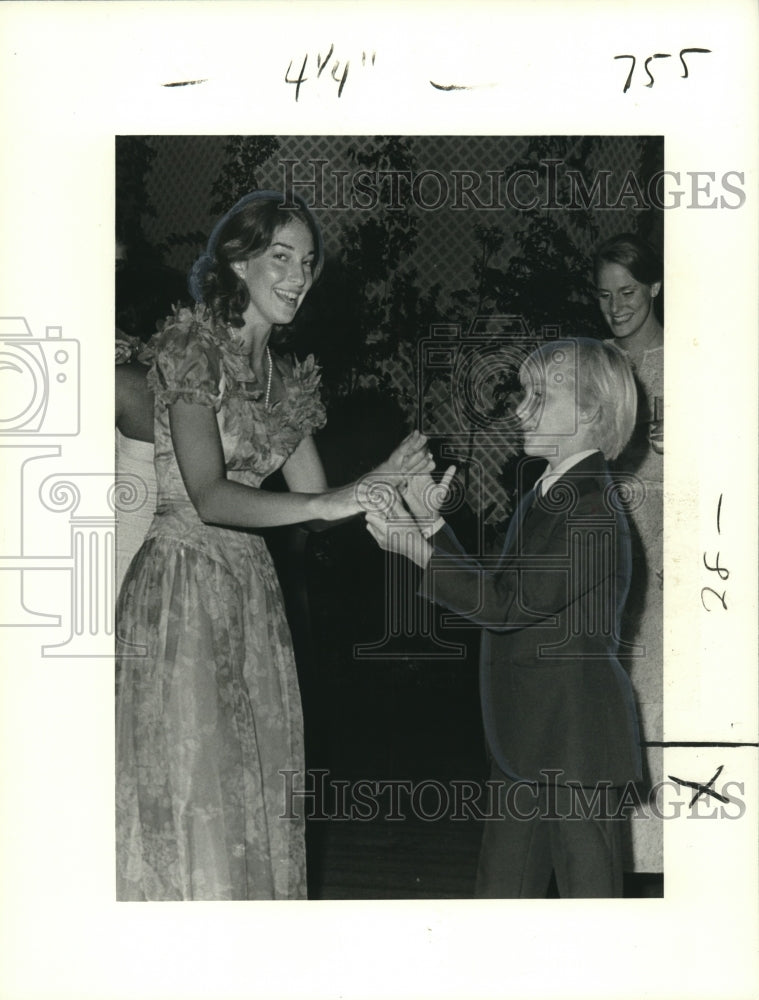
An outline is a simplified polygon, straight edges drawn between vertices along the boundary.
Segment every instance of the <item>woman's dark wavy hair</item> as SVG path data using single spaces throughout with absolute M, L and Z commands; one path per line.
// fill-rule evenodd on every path
M 216 319 L 235 328 L 243 327 L 243 314 L 251 301 L 245 283 L 232 269 L 231 264 L 262 254 L 271 244 L 275 233 L 283 226 L 297 219 L 307 226 L 313 238 L 315 256 L 313 270 L 314 282 L 319 276 L 323 266 L 324 256 L 323 243 L 319 226 L 305 202 L 298 195 L 256 190 L 242 199 L 215 226 L 205 251 L 194 264 L 189 276 L 188 285 L 195 300 L 207 304 Z
M 663 266 L 661 258 L 651 246 L 634 234 L 622 233 L 607 240 L 596 249 L 593 259 L 593 272 L 597 283 L 601 266 L 608 263 L 620 265 L 626 268 L 637 282 L 650 286 L 663 280 Z

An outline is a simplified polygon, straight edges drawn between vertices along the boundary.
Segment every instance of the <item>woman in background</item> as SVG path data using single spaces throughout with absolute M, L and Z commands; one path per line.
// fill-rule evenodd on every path
M 156 331 L 158 321 L 162 322 L 174 304 L 187 297 L 186 283 L 180 274 L 172 269 L 151 262 L 130 259 L 125 241 L 117 235 L 116 251 L 115 419 L 116 529 L 116 569 L 115 592 L 117 597 L 128 566 L 144 539 L 155 512 L 156 486 L 154 467 L 154 399 L 146 380 L 148 368 L 139 360 L 145 344 Z
M 634 367 L 639 389 L 638 434 L 627 454 L 627 461 L 649 463 L 651 452 L 660 456 L 663 451 L 663 328 L 654 306 L 662 288 L 662 262 L 653 249 L 635 235 L 625 233 L 608 240 L 597 249 L 594 258 L 596 294 L 602 314 L 618 346 L 625 350 Z M 658 470 L 660 480 L 661 460 L 649 466 L 651 471 Z
M 637 696 L 643 741 L 662 740 L 663 660 L 663 376 L 664 336 L 660 314 L 663 270 L 660 256 L 646 243 L 633 234 L 624 233 L 605 242 L 596 251 L 594 261 L 596 292 L 603 317 L 616 343 L 631 360 L 638 393 L 637 419 L 632 439 L 615 463 L 616 473 L 631 474 L 638 480 L 632 495 L 643 501 L 630 504 L 628 515 L 631 529 L 633 579 L 622 625 L 622 640 L 637 647 L 626 661 Z M 661 825 L 650 821 L 632 824 L 635 870 L 639 872 L 662 872 Z M 646 754 L 647 780 L 651 784 L 662 776 L 660 751 L 648 749 Z
M 276 329 L 291 323 L 324 263 L 319 227 L 302 201 L 294 208 L 281 208 L 282 194 L 256 191 L 242 198 L 214 228 L 205 251 L 191 271 L 190 288 L 199 305 L 177 311 L 151 343 L 153 361 L 148 380 L 156 399 L 155 450 L 159 502 L 153 523 L 124 580 L 117 609 L 120 657 L 117 662 L 117 889 L 120 900 L 300 899 L 305 897 L 304 821 L 286 800 L 284 771 L 295 775 L 296 789 L 305 781 L 301 708 L 292 646 L 274 567 L 265 542 L 255 529 L 317 520 L 332 521 L 360 512 L 355 486 L 329 492 L 311 433 L 325 423 L 315 362 L 291 363 L 271 350 L 270 340 Z M 413 433 L 377 472 L 423 471 L 433 468 L 422 436 Z M 273 493 L 259 489 L 263 480 L 280 467 L 290 493 Z

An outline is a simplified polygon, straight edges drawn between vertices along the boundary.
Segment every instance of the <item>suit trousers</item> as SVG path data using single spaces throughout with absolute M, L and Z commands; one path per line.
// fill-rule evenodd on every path
M 594 806 L 593 789 L 575 789 L 549 781 L 544 783 L 516 781 L 492 764 L 491 779 L 497 810 L 486 820 L 478 866 L 475 898 L 545 898 L 554 872 L 560 897 L 576 898 L 609 898 L 622 896 L 622 834 L 624 820 L 612 818 L 619 802 L 618 790 L 607 786 L 601 790 Z

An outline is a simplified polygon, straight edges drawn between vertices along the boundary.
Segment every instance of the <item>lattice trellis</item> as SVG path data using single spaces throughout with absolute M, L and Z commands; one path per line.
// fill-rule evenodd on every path
M 520 213 L 512 208 L 477 209 L 449 207 L 455 192 L 455 172 L 472 171 L 484 177 L 478 193 L 481 201 L 489 205 L 488 172 L 498 172 L 524 154 L 526 140 L 521 137 L 434 136 L 409 139 L 415 158 L 415 176 L 435 170 L 447 179 L 451 195 L 447 204 L 434 211 L 418 207 L 406 183 L 403 187 L 403 202 L 410 205 L 419 225 L 419 247 L 415 259 L 422 281 L 439 281 L 448 287 L 460 287 L 470 276 L 467 272 L 475 244 L 474 225 L 500 223 L 508 230 L 520 224 Z M 210 211 L 212 186 L 224 166 L 226 136 L 153 136 L 148 140 L 157 153 L 148 181 L 148 192 L 156 210 L 156 217 L 145 220 L 146 235 L 156 244 L 161 244 L 169 233 L 208 232 L 216 219 Z M 354 223 L 362 211 L 341 207 L 340 181 L 345 188 L 359 169 L 347 150 L 371 140 L 354 136 L 281 136 L 279 153 L 259 169 L 259 186 L 281 189 L 287 174 L 282 161 L 298 160 L 291 172 L 297 182 L 314 178 L 314 161 L 326 160 L 324 202 L 335 207 L 313 209 L 324 232 L 327 254 L 338 251 L 342 224 Z M 641 151 L 638 137 L 607 137 L 588 163 L 590 171 L 610 170 L 610 190 L 617 191 L 627 170 L 639 168 Z M 634 210 L 597 211 L 601 239 L 634 226 Z M 198 250 L 179 246 L 172 251 L 166 263 L 181 270 L 188 269 Z M 432 204 L 434 179 L 419 186 L 418 197 Z M 514 254 L 514 241 L 507 238 L 501 255 L 504 260 Z M 300 190 L 308 201 L 314 195 L 310 188 Z M 383 200 L 389 197 L 386 186 L 380 188 Z M 586 250 L 593 249 L 589 238 Z
M 486 205 L 491 203 L 493 178 L 525 155 L 528 140 L 523 137 L 495 136 L 435 136 L 408 138 L 416 187 L 414 196 L 408 181 L 398 188 L 417 225 L 417 246 L 413 261 L 422 291 L 439 282 L 444 289 L 460 289 L 472 282 L 471 265 L 477 249 L 475 226 L 497 225 L 504 231 L 504 243 L 493 266 L 504 267 L 516 250 L 514 234 L 524 223 L 524 214 L 512 207 L 476 208 L 465 198 L 455 205 L 456 184 L 481 182 L 475 193 Z M 156 153 L 147 182 L 147 192 L 157 215 L 143 220 L 145 235 L 154 245 L 165 244 L 169 234 L 208 233 L 214 222 L 212 189 L 225 164 L 227 136 L 151 136 L 147 140 Z M 365 152 L 375 140 L 371 137 L 341 136 L 281 136 L 278 152 L 256 171 L 259 186 L 282 190 L 287 174 L 284 161 L 296 161 L 289 174 L 298 182 L 312 180 L 319 169 L 324 179 L 323 207 L 313 208 L 323 231 L 328 262 L 340 251 L 343 227 L 366 218 L 366 210 L 341 206 L 350 202 L 351 183 L 361 166 L 348 154 L 351 147 Z M 606 137 L 597 144 L 588 160 L 588 172 L 609 171 L 609 190 L 616 191 L 627 171 L 640 169 L 642 148 L 639 137 Z M 484 447 L 474 449 L 472 458 L 481 463 L 485 503 L 493 506 L 488 519 L 500 523 L 509 512 L 498 477 L 500 466 Z M 636 226 L 634 209 L 594 212 L 599 240 Z M 385 363 L 399 398 L 415 399 L 417 391 L 415 375 L 406 358 Z M 177 243 L 166 250 L 165 262 L 180 271 L 188 270 L 201 245 Z M 433 386 L 440 426 L 451 428 L 457 421 L 445 386 Z M 575 243 L 590 256 L 596 237 L 571 229 Z M 443 183 L 448 184 L 448 195 L 440 209 L 424 208 L 418 202 L 432 204 Z M 383 202 L 390 200 L 388 181 L 378 191 Z M 312 203 L 313 189 L 303 186 L 299 191 Z M 569 225 L 567 212 L 555 215 Z M 567 145 L 578 147 L 580 138 Z

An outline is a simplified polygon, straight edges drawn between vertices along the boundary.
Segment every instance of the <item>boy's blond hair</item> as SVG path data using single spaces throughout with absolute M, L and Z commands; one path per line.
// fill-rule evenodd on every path
M 567 388 L 575 390 L 577 409 L 594 415 L 589 427 L 592 443 L 601 450 L 607 460 L 616 458 L 630 439 L 634 428 L 637 410 L 637 392 L 630 362 L 625 352 L 612 342 L 582 338 L 546 342 L 530 355 L 525 364 L 536 363 L 544 374 L 550 366 L 555 368 L 560 358 L 562 373 L 567 380 Z M 570 364 L 562 363 L 568 359 Z

